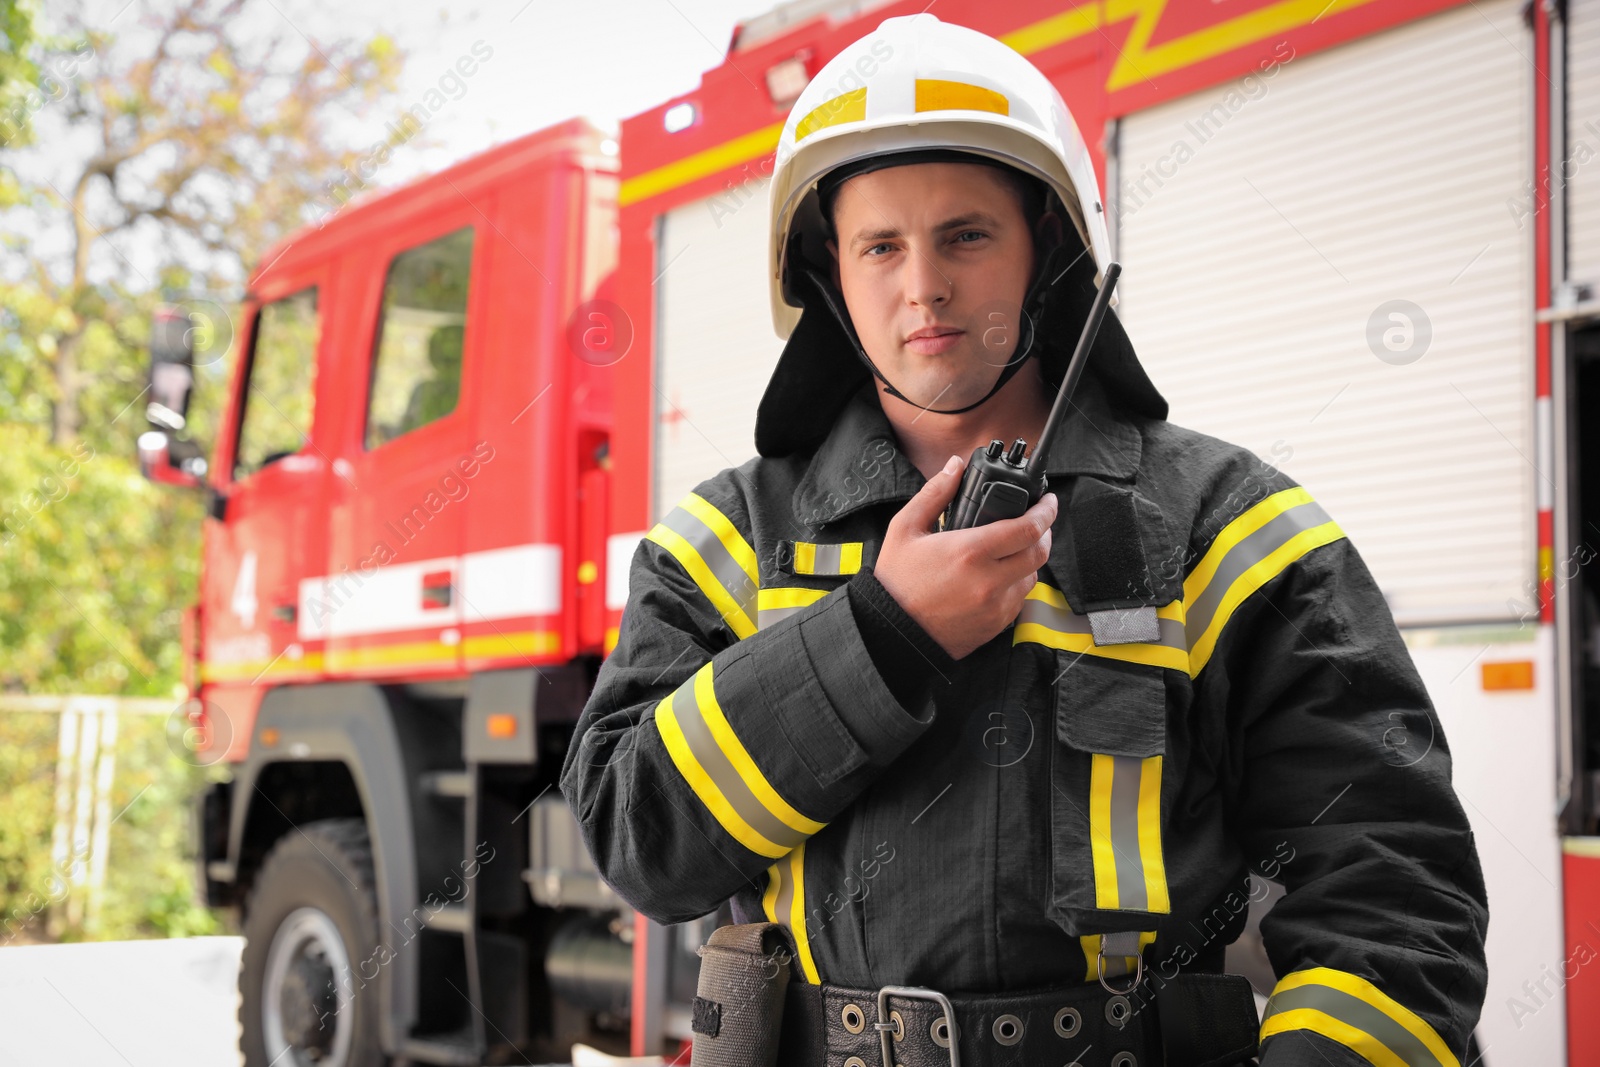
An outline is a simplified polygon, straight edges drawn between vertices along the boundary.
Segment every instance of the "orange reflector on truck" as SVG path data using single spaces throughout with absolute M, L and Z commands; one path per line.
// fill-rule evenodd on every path
M 487 734 L 491 739 L 507 739 L 514 738 L 517 733 L 517 720 L 515 715 L 507 713 L 496 713 L 488 715 L 486 722 Z
M 1534 664 L 1530 659 L 1517 661 L 1487 662 L 1481 664 L 1482 688 L 1487 691 L 1522 689 L 1534 689 Z

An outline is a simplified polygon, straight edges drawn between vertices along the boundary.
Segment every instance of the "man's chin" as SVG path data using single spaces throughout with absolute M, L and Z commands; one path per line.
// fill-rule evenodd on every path
M 900 381 L 891 376 L 890 379 L 907 400 L 903 401 L 894 397 L 887 398 L 912 408 L 951 411 L 966 407 L 983 399 L 992 385 L 992 380 L 975 381 L 923 380 L 913 378 L 905 382 Z

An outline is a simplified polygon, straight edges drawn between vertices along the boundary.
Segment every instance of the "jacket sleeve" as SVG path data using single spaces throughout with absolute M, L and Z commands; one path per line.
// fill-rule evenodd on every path
M 1215 643 L 1196 680 L 1202 697 L 1225 705 L 1235 768 L 1233 815 L 1248 859 L 1288 891 L 1261 924 L 1263 939 L 1278 979 L 1262 1023 L 1263 1067 L 1322 1067 L 1366 1064 L 1458 1067 L 1486 993 L 1486 895 L 1472 832 L 1451 783 L 1451 761 L 1438 717 L 1379 590 L 1356 549 L 1302 488 L 1292 487 L 1267 497 L 1223 530 L 1192 575 L 1199 595 L 1185 598 Z M 1195 649 L 1206 655 L 1206 632 Z
M 708 913 L 845 810 L 933 721 L 931 700 L 909 709 L 898 703 L 873 663 L 853 615 L 848 584 L 757 631 L 757 571 L 742 500 L 716 478 L 702 485 L 650 532 L 634 554 L 618 644 L 602 666 L 565 759 L 560 783 L 600 874 L 629 904 L 660 923 L 680 922 Z

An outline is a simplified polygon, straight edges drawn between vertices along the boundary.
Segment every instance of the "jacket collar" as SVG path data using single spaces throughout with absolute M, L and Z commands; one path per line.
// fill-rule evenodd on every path
M 884 502 L 909 500 L 927 481 L 899 448 L 891 425 L 882 411 L 873 382 L 867 382 L 851 397 L 822 444 L 818 447 L 793 494 L 792 503 L 796 518 L 811 525 L 832 523 L 867 507 Z M 1142 454 L 1142 437 L 1138 429 L 1109 402 L 1097 377 L 1091 373 L 1083 378 L 1050 451 L 1046 472 L 1054 489 L 1062 489 L 1059 479 L 1082 474 L 1127 481 L 1135 477 Z

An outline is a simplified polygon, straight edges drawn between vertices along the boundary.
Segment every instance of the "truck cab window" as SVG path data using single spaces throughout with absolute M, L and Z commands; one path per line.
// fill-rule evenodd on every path
M 316 287 L 312 287 L 261 307 L 254 332 L 243 411 L 234 466 L 234 479 L 242 479 L 272 462 L 303 449 L 311 427 L 316 353 L 320 329 Z
M 474 234 L 470 227 L 401 253 L 392 261 L 385 281 L 367 418 L 366 447 L 372 449 L 454 411 L 459 394 L 469 278 Z

